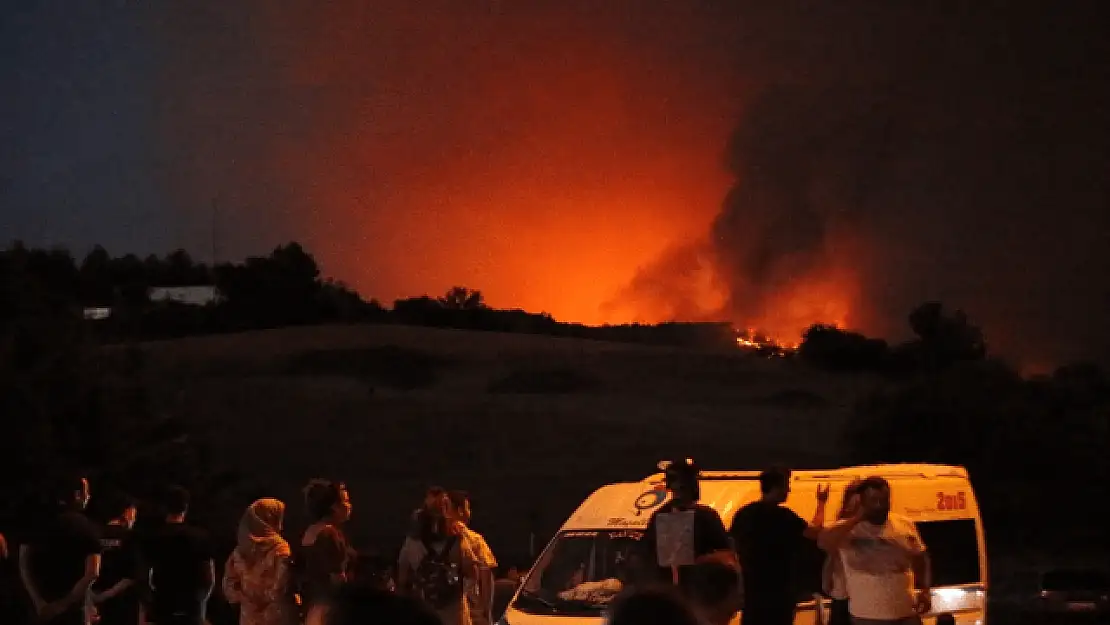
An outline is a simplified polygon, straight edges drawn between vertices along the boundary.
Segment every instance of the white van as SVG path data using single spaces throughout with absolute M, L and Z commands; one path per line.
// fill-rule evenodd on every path
M 567 520 L 536 561 L 510 603 L 500 625 L 571 625 L 600 623 L 607 604 L 622 587 L 629 555 L 641 537 L 653 512 L 669 498 L 660 472 L 638 482 L 610 484 L 592 493 Z M 933 612 L 926 617 L 926 625 L 931 625 L 938 614 L 951 614 L 958 625 L 985 625 L 987 584 L 987 556 L 978 504 L 964 467 L 904 464 L 898 465 L 863 466 L 826 470 L 796 470 L 792 472 L 791 492 L 785 505 L 807 520 L 815 513 L 817 484 L 831 483 L 832 488 L 825 525 L 831 524 L 843 498 L 844 487 L 853 480 L 878 475 L 890 481 L 892 492 L 892 511 L 914 520 L 931 556 L 933 583 Z M 728 528 L 737 509 L 760 498 L 758 471 L 702 471 L 701 503 L 715 508 Z M 797 562 L 800 600 L 795 619 L 795 625 L 813 625 L 816 621 L 813 593 L 819 592 L 824 554 L 814 545 L 811 553 L 801 553 Z

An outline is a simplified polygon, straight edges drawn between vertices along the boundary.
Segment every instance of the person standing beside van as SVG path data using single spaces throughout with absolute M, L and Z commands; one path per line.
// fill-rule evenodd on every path
M 418 539 L 407 535 L 398 559 L 398 592 L 421 599 L 436 612 L 444 625 L 473 625 L 465 592 L 467 582 L 477 580 L 479 571 L 478 559 L 463 522 L 465 512 L 457 501 L 465 502 L 465 498 L 456 497 L 454 502 L 445 497 L 441 499 L 443 524 L 439 533 L 431 533 L 431 527 L 427 527 L 428 533 Z
M 791 471 L 772 467 L 759 475 L 762 498 L 739 509 L 733 518 L 731 533 L 743 575 L 744 602 L 743 620 L 746 625 L 792 625 L 797 601 L 793 572 L 796 555 L 804 538 L 816 541 L 824 523 L 825 507 L 829 494 L 829 487 L 817 486 L 817 506 L 813 520 L 808 524 L 793 511 L 783 506 L 790 491 Z
M 849 609 L 849 602 L 843 566 L 839 553 L 835 552 L 828 553 L 822 571 L 822 591 L 831 599 L 831 603 L 827 625 L 851 625 L 851 615 Z M 858 490 L 860 481 L 856 480 L 846 485 L 840 510 L 837 516 L 838 521 L 849 519 L 856 515 L 860 505 Z
M 862 481 L 858 486 L 859 507 L 854 515 L 823 531 L 818 544 L 829 553 L 838 553 L 842 561 L 852 622 L 858 625 L 919 625 L 923 614 L 931 609 L 931 570 L 926 548 L 913 522 L 904 517 L 890 513 L 890 485 L 882 477 L 871 477 Z M 914 597 L 914 570 L 921 571 L 921 593 Z
M 646 582 L 670 582 L 682 587 L 689 582 L 689 573 L 695 563 L 708 560 L 718 560 L 735 567 L 735 560 L 728 534 L 718 513 L 711 507 L 698 503 L 700 499 L 699 469 L 692 459 L 685 458 L 668 463 L 664 468 L 665 487 L 672 493 L 671 499 L 652 514 L 641 541 L 639 571 Z M 674 519 L 686 527 L 660 529 L 661 519 L 670 525 Z M 690 552 L 681 554 L 669 552 L 676 549 Z M 676 537 L 675 534 L 685 534 L 686 538 Z

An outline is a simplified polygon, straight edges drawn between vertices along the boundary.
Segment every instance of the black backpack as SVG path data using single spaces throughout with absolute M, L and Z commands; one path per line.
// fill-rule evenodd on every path
M 415 572 L 415 586 L 425 602 L 435 609 L 443 609 L 460 600 L 463 595 L 463 579 L 458 562 L 452 560 L 454 549 L 458 542 L 458 536 L 450 536 L 439 551 L 435 550 L 432 545 L 425 541 L 426 554 Z

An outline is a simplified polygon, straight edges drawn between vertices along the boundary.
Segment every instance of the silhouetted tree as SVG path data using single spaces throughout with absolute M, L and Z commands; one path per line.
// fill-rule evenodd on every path
M 858 333 L 846 331 L 833 326 L 819 324 L 812 326 L 803 333 L 803 340 L 799 349 L 799 354 L 805 361 L 822 368 L 839 371 L 847 371 L 880 370 L 885 364 L 889 348 L 884 340 L 872 339 Z
M 115 291 L 114 287 L 115 283 L 112 273 L 112 259 L 106 249 L 97 245 L 86 255 L 81 264 L 79 270 L 81 284 L 80 299 L 82 304 L 88 306 L 98 305 L 105 306 L 111 304 Z
M 969 323 L 966 314 L 961 310 L 956 310 L 952 316 L 945 315 L 942 304 L 938 302 L 926 302 L 914 309 L 909 316 L 910 327 L 918 337 L 917 341 L 905 345 L 903 349 L 922 366 L 934 369 L 946 367 L 958 362 L 983 360 L 986 356 L 987 349 L 981 329 Z
M 477 290 L 473 290 L 460 286 L 454 286 L 444 295 L 438 299 L 443 308 L 450 310 L 476 310 L 486 308 L 484 302 L 482 293 Z

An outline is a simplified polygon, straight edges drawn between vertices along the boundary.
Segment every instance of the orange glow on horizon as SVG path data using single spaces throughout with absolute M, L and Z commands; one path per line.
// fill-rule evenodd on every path
M 727 50 L 704 45 L 707 32 L 732 30 L 708 13 L 680 2 L 667 6 L 641 25 L 653 42 L 648 47 L 627 32 L 627 17 L 619 9 L 576 12 L 559 8 L 519 10 L 508 4 L 493 11 L 451 3 L 395 3 L 373 11 L 356 2 L 336 2 L 320 8 L 265 12 L 258 19 L 257 46 L 282 73 L 283 87 L 300 95 L 306 107 L 302 126 L 268 135 L 268 156 L 295 209 L 285 216 L 319 259 L 323 272 L 388 305 L 398 298 L 442 294 L 455 285 L 480 290 L 489 306 L 550 313 L 558 320 L 592 325 L 672 321 L 725 321 L 752 326 L 785 345 L 799 340 L 802 330 L 816 322 L 848 324 L 854 303 L 854 282 L 841 273 L 812 272 L 759 292 L 758 304 L 746 303 L 735 276 L 725 277 L 708 254 L 648 299 L 625 297 L 638 273 L 674 248 L 704 239 L 733 181 L 722 156 L 743 105 L 745 82 L 723 80 L 735 61 Z

